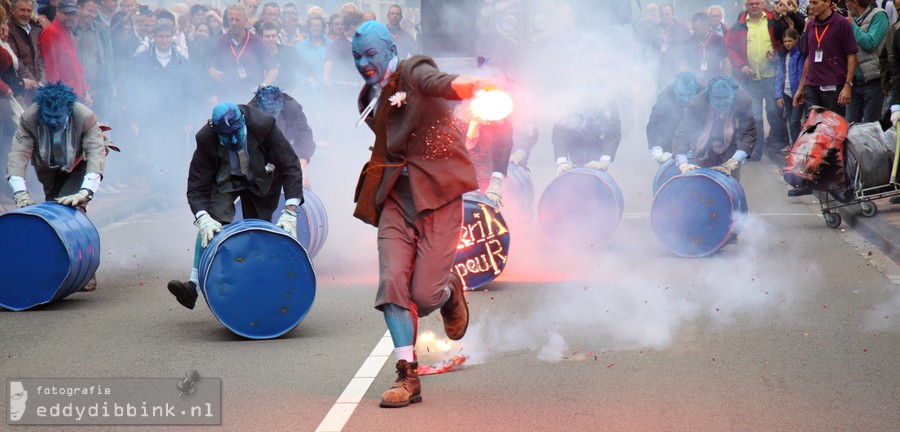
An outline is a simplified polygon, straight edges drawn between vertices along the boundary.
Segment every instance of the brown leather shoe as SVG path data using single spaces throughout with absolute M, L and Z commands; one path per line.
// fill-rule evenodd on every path
M 422 402 L 421 389 L 417 366 L 418 362 L 408 362 L 405 360 L 399 360 L 396 365 L 397 373 L 398 376 L 392 387 L 383 393 L 380 407 L 387 408 L 407 407 L 410 403 L 417 403 Z
M 456 272 L 452 272 L 448 281 L 451 288 L 451 295 L 444 305 L 440 309 L 443 320 L 444 329 L 448 338 L 452 340 L 460 340 L 466 333 L 469 320 L 469 312 L 464 293 L 463 284 Z

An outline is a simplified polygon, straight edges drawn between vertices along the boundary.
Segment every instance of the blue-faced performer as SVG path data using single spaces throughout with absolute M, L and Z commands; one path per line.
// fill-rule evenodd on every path
M 463 136 L 454 123 L 448 101 L 471 98 L 476 91 L 492 86 L 491 82 L 475 78 L 441 73 L 430 57 L 417 55 L 401 62 L 389 30 L 382 23 L 368 21 L 359 26 L 352 40 L 352 50 L 357 70 L 366 82 L 359 95 L 360 120 L 366 122 L 375 134 L 373 152 L 357 187 L 355 217 L 378 227 L 379 284 L 374 307 L 383 313 L 395 347 L 397 380 L 382 396 L 381 407 L 402 407 L 422 400 L 414 347 L 418 314 L 425 315 L 440 309 L 448 338 L 458 340 L 465 334 L 469 319 L 462 283 L 451 270 L 460 234 L 464 193 L 478 188 L 474 170 L 466 151 Z
M 27 167 L 31 163 L 43 188 L 45 199 L 74 207 L 84 212 L 100 185 L 107 155 L 107 143 L 101 132 L 97 116 L 86 106 L 78 102 L 73 89 L 60 82 L 46 84 L 39 88 L 34 98 L 34 103 L 23 112 L 9 154 L 7 170 L 8 181 L 13 190 L 17 208 L 35 204 L 28 193 L 24 179 Z M 83 290 L 92 292 L 96 287 L 96 279 L 93 275 Z

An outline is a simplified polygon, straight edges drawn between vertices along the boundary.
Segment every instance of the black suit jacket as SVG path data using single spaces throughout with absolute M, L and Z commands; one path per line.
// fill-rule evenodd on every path
M 276 124 L 275 118 L 260 110 L 244 105 L 238 105 L 245 117 L 247 128 L 247 148 L 250 160 L 250 170 L 254 178 L 250 185 L 250 191 L 258 196 L 265 196 L 273 184 L 283 183 L 285 199 L 297 198 L 303 201 L 302 182 L 302 174 L 298 157 Z M 207 123 L 196 135 L 197 146 L 190 165 L 188 181 L 187 199 L 193 213 L 203 210 L 209 211 L 213 190 L 224 193 L 236 191 L 231 180 L 231 169 L 228 149 L 220 144 L 216 131 Z M 271 163 L 276 167 L 272 176 L 265 171 L 266 163 Z

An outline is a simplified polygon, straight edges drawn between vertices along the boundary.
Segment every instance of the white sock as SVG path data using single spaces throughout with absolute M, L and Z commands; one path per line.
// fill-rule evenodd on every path
M 411 345 L 407 346 L 397 347 L 393 350 L 398 360 L 405 360 L 408 362 L 414 362 L 414 346 Z
M 192 268 L 191 275 L 189 279 L 189 281 L 191 281 L 195 283 L 198 287 L 199 290 L 199 273 L 197 268 Z

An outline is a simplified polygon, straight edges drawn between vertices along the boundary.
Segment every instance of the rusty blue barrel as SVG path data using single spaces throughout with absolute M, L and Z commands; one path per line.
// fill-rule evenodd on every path
M 674 159 L 670 159 L 659 165 L 658 170 L 654 176 L 653 183 L 653 194 L 655 195 L 658 191 L 660 187 L 673 177 L 679 175 L 680 171 L 676 165 Z
M 533 181 L 528 171 L 524 168 L 515 164 L 509 164 L 507 171 L 507 177 L 502 184 L 502 192 L 504 203 L 504 210 L 507 216 L 510 216 L 518 221 L 527 223 L 532 221 L 534 217 L 534 196 L 535 194 Z
M 507 263 L 510 240 L 510 235 L 508 227 L 499 209 L 495 207 L 493 202 L 478 191 L 463 194 L 464 210 L 460 240 L 452 269 L 463 280 L 465 290 L 473 290 L 479 288 L 496 279 L 503 271 Z
M 61 299 L 82 289 L 99 267 L 100 259 L 100 240 L 98 231 L 86 216 L 72 207 L 51 202 L 25 207 L 0 215 L 0 237 L 4 244 L 0 251 L 0 306 L 11 310 L 20 311 Z
M 718 250 L 739 233 L 745 223 L 748 207 L 744 191 L 739 182 L 731 177 L 710 169 L 700 169 L 676 176 L 662 185 L 656 194 L 651 209 L 651 223 L 657 238 L 675 254 L 684 257 L 699 257 L 709 255 Z
M 538 221 L 544 234 L 553 242 L 578 248 L 588 247 L 606 240 L 612 235 L 618 225 L 624 211 L 624 200 L 619 186 L 607 172 L 586 168 L 576 168 L 562 174 L 549 184 L 543 193 L 538 204 Z
M 303 188 L 304 203 L 297 210 L 297 238 L 309 254 L 310 258 L 314 258 L 320 251 L 324 245 L 328 235 L 328 220 L 324 205 L 320 198 L 310 189 Z M 277 222 L 283 211 L 285 203 L 284 195 L 282 194 L 277 208 L 273 213 L 273 222 Z M 243 215 L 239 197 L 235 202 L 236 211 L 234 221 L 243 220 Z
M 308 313 L 315 297 L 316 277 L 312 264 L 306 252 L 299 242 L 268 221 L 249 219 L 228 224 L 212 240 L 201 257 L 199 272 L 199 286 L 211 311 L 228 329 L 241 336 L 252 339 L 267 339 L 279 337 L 296 327 Z

